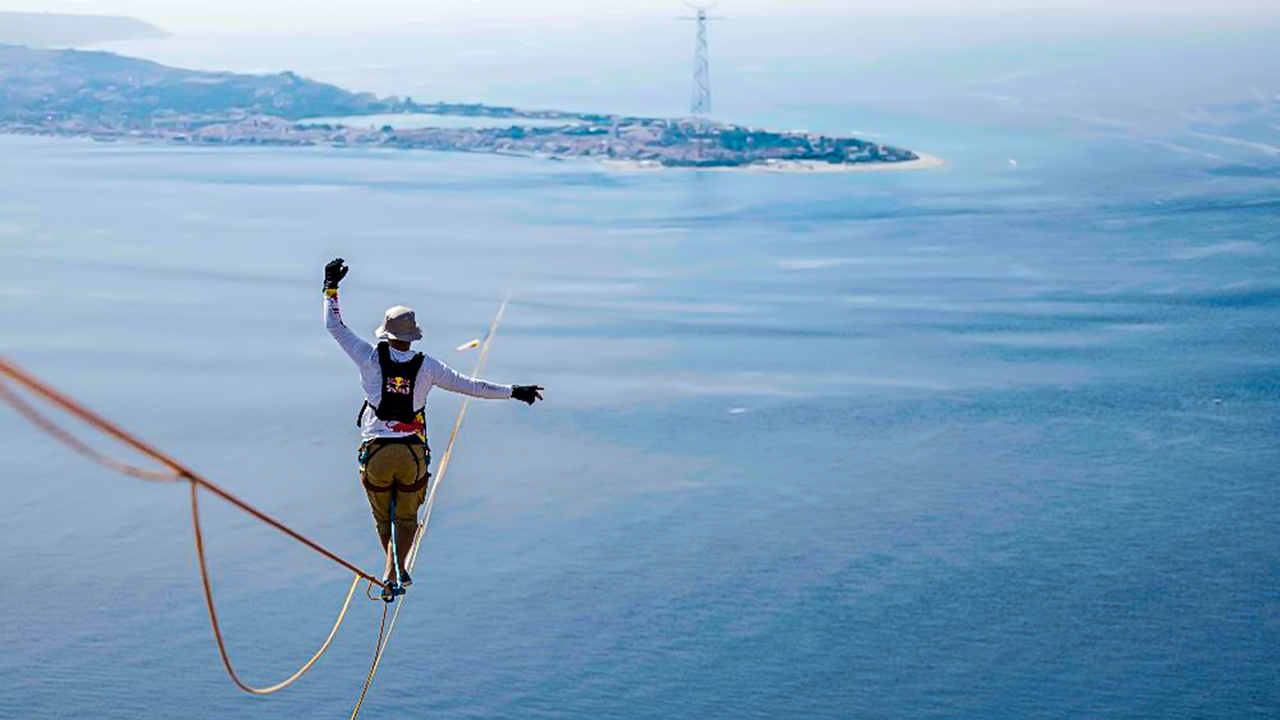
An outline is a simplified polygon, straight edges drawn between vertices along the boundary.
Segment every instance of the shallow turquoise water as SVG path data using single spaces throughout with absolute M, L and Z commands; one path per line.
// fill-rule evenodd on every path
M 7 272 L 0 294 L 0 351 L 347 556 L 376 566 L 373 532 L 354 470 L 356 386 L 352 366 L 322 329 L 318 286 L 322 263 L 340 253 L 353 266 L 342 295 L 348 323 L 368 334 L 388 304 L 413 304 L 427 329 L 424 348 L 466 368 L 452 347 L 482 332 L 506 291 L 514 297 L 485 374 L 496 380 L 546 384 L 548 401 L 531 410 L 510 402 L 472 405 L 403 617 L 365 711 L 447 717 L 1274 717 L 1280 710 L 1277 444 L 1280 181 L 1265 152 L 1202 158 L 1144 141 L 1021 124 L 946 123 L 916 115 L 902 126 L 910 141 L 951 161 L 934 172 L 797 175 L 606 171 L 590 165 L 423 153 L 199 149 L 0 137 L 0 257 Z M 350 710 L 371 655 L 378 607 L 362 601 L 328 657 L 297 687 L 266 701 L 242 697 L 225 680 L 209 637 L 194 567 L 183 490 L 117 478 L 63 451 L 6 412 L 1 432 L 0 715 L 7 717 L 243 717 L 340 715 Z M 344 574 L 233 511 L 204 503 L 219 602 L 234 657 L 251 681 L 267 681 L 311 652 L 346 590 Z M 459 403 L 439 392 L 428 409 L 438 450 Z M 836 107 L 810 109 L 827 128 L 856 113 Z

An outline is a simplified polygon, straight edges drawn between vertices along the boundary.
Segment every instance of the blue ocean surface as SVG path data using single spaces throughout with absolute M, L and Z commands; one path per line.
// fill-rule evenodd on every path
M 406 604 L 364 708 L 363 717 L 618 718 L 1272 718 L 1280 716 L 1280 207 L 1280 55 L 1261 28 L 1141 36 L 1083 30 L 1062 43 L 996 40 L 974 22 L 965 46 L 934 26 L 899 30 L 914 50 L 898 53 L 877 33 L 874 55 L 838 28 L 814 28 L 812 42 L 765 43 L 771 28 L 751 19 L 720 24 L 723 112 L 744 122 L 868 136 L 943 158 L 940 169 L 809 174 L 621 170 L 576 162 L 370 150 L 191 147 L 0 136 L 0 353 L 367 569 L 381 563 L 355 460 L 360 393 L 354 367 L 322 327 L 322 264 L 341 255 L 352 268 L 341 289 L 346 322 L 368 338 L 389 304 L 413 305 L 426 331 L 420 348 L 467 372 L 477 357 L 453 348 L 483 333 L 505 295 L 512 297 L 483 375 L 495 381 L 544 384 L 546 403 L 474 402 L 467 414 Z M 225 679 L 208 626 L 194 559 L 186 487 L 124 479 L 87 462 L 0 407 L 0 718 L 192 718 L 342 717 L 350 712 L 370 664 L 382 606 L 359 597 L 331 650 L 300 684 L 267 700 L 242 695 Z M 573 76 L 575 30 L 521 43 L 497 29 L 471 55 L 426 31 L 372 39 L 291 38 L 238 44 L 181 37 L 119 48 L 174 64 L 299 72 L 355 87 L 445 100 L 672 114 L 680 111 L 687 32 L 670 64 L 635 65 L 666 36 L 609 27 L 593 40 L 617 51 Z M 273 683 L 306 659 L 322 639 L 351 579 L 342 569 L 207 495 L 201 505 L 217 603 L 233 661 L 250 683 Z M 436 390 L 427 409 L 438 459 L 461 399 Z M 1161 64 L 1208 48 L 1216 51 L 1170 90 Z

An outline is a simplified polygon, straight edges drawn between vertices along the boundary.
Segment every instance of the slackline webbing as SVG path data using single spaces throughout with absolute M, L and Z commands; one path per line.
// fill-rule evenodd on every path
M 271 694 L 290 686 L 308 672 L 328 649 L 342 624 L 361 579 L 385 589 L 384 582 L 202 476 L 168 455 L 48 385 L 5 358 L 0 357 L 0 397 L 34 425 L 78 453 L 107 468 L 123 475 L 154 482 L 187 482 L 190 489 L 190 509 L 197 560 L 210 623 L 222 663 L 232 682 L 244 692 L 257 695 Z M 253 686 L 243 681 L 232 664 L 217 615 L 204 547 L 204 539 L 198 502 L 201 489 L 240 509 L 256 519 L 274 528 L 351 572 L 355 575 L 329 632 L 317 651 L 293 673 L 279 682 L 266 686 Z M 11 382 L 163 466 L 168 472 L 144 469 L 116 459 L 92 447 L 41 412 L 10 386 Z M 406 564 L 406 571 L 413 569 L 430 518 L 438 487 L 445 475 L 470 398 L 463 401 L 425 504 L 424 518 L 419 524 Z M 406 597 L 402 596 L 388 624 L 388 606 L 383 604 L 381 623 L 372 664 L 351 717 L 358 715 Z M 473 373 L 479 376 L 510 298 L 508 293 L 491 323 Z

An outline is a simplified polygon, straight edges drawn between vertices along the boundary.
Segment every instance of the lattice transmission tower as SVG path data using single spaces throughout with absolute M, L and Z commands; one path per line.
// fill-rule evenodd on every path
M 709 16 L 708 12 L 720 3 L 703 6 L 696 6 L 689 3 L 684 4 L 695 11 L 696 15 L 691 17 L 687 16 L 680 19 L 693 20 L 697 23 L 694 78 L 691 105 L 691 111 L 694 116 L 709 116 L 712 110 L 707 33 L 707 22 L 724 18 Z

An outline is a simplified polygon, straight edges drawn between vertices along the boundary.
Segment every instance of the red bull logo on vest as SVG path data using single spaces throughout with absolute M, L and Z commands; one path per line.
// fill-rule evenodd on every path
M 399 377 L 387 378 L 385 391 L 389 393 L 402 394 L 411 394 L 411 384 L 408 379 Z

